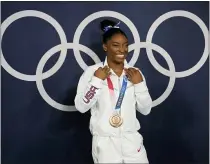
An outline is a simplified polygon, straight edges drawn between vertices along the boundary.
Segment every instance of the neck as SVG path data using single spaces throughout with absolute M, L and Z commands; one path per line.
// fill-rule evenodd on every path
M 109 68 L 110 68 L 115 72 L 122 72 L 122 71 L 124 68 L 124 62 L 120 63 L 117 63 L 108 58 L 107 57 L 107 61 Z

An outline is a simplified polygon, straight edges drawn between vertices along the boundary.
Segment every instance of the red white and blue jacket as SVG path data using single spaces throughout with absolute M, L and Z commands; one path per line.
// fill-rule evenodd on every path
M 152 100 L 147 87 L 145 78 L 141 71 L 139 70 L 143 77 L 143 81 L 137 84 L 133 84 L 132 82 L 128 81 L 127 86 L 123 100 L 121 106 L 120 112 L 123 119 L 123 124 L 118 128 L 112 127 L 109 122 L 109 119 L 112 115 L 115 109 L 111 100 L 110 94 L 107 82 L 107 80 L 102 80 L 94 76 L 94 72 L 100 67 L 103 67 L 107 65 L 107 58 L 105 61 L 88 67 L 84 72 L 80 78 L 77 89 L 77 93 L 75 99 L 75 107 L 79 112 L 84 113 L 91 109 L 90 130 L 92 135 L 109 136 L 119 136 L 123 133 L 130 133 L 138 131 L 140 128 L 140 124 L 136 116 L 136 111 L 138 111 L 144 115 L 148 115 L 150 113 L 152 106 Z M 113 84 L 115 96 L 115 102 L 117 102 L 123 80 L 123 75 L 125 75 L 124 70 L 120 78 L 111 70 L 110 78 Z M 124 65 L 125 69 L 130 67 L 125 60 Z

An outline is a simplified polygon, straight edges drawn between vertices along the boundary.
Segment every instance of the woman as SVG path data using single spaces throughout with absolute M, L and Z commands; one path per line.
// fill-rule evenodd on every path
M 128 54 L 128 40 L 126 35 L 115 22 L 108 20 L 101 21 L 101 28 L 103 32 L 103 48 L 107 55 L 105 61 L 89 67 L 84 72 L 79 81 L 77 92 L 75 99 L 75 105 L 78 111 L 82 113 L 86 112 L 91 108 L 90 130 L 93 136 L 92 147 L 92 154 L 94 163 L 148 163 L 147 154 L 143 144 L 143 137 L 138 131 L 140 128 L 140 124 L 136 117 L 136 110 L 145 115 L 150 113 L 152 105 L 152 100 L 148 91 L 145 79 L 139 69 L 130 67 L 126 60 L 125 60 Z

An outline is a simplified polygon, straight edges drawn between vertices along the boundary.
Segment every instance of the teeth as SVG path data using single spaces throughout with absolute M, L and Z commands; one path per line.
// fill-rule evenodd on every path
M 124 55 L 117 55 L 117 57 L 122 58 L 124 58 Z

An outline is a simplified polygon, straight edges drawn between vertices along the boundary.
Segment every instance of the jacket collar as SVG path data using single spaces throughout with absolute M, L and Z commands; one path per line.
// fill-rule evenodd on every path
M 124 68 L 129 68 L 130 67 L 126 60 L 124 60 Z M 103 67 L 107 65 L 108 67 L 107 58 L 106 56 L 104 63 L 103 61 Z

